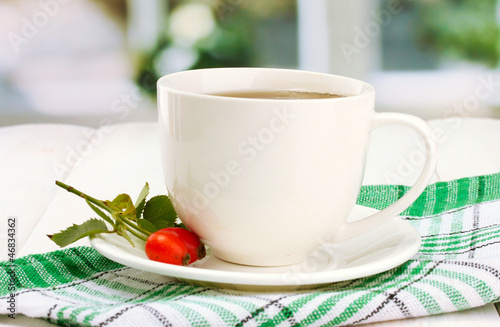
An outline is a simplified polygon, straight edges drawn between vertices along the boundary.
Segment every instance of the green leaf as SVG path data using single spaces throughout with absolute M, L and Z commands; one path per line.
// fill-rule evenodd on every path
M 136 207 L 136 210 L 135 219 L 138 220 L 140 219 L 146 202 L 144 199 L 143 201 L 138 204 L 140 205 Z
M 61 247 L 66 246 L 78 240 L 88 236 L 109 231 L 104 221 L 94 218 L 92 218 L 79 225 L 74 224 L 70 227 L 53 235 L 48 235 L 51 240 Z
M 137 219 L 138 226 L 146 230 L 151 233 L 153 233 L 160 229 L 147 220 L 140 218 L 142 219 Z
M 177 215 L 168 196 L 164 195 L 159 195 L 150 199 L 146 204 L 144 208 L 143 215 L 143 219 L 147 220 L 150 223 L 158 229 L 174 226 Z
M 96 213 L 103 219 L 114 227 L 115 224 L 114 224 L 112 219 L 96 206 L 89 201 L 89 200 L 85 198 L 85 199 L 87 203 L 95 213 Z
M 132 246 L 132 247 L 136 247 L 135 246 L 129 235 L 127 231 L 127 227 L 123 224 L 121 224 L 117 226 L 117 234 L 118 234 L 125 238 Z
M 110 203 L 109 204 L 110 207 L 121 212 L 126 215 L 131 214 L 135 215 L 136 213 L 136 209 L 129 195 L 127 194 L 120 194 Z
M 176 222 L 175 225 L 175 227 L 179 227 L 189 230 L 189 229 L 184 223 L 180 222 Z
M 149 193 L 149 186 L 147 182 L 141 191 L 135 203 L 136 211 L 136 219 L 138 219 L 140 218 L 146 202 L 146 197 Z
M 144 202 L 146 197 L 149 193 L 149 185 L 146 181 L 145 185 L 141 191 L 135 203 L 135 206 L 138 207 L 141 202 Z

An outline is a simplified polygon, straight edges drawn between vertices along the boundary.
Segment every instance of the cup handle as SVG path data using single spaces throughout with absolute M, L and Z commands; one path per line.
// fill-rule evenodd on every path
M 436 139 L 434 133 L 428 124 L 423 120 L 415 116 L 399 113 L 375 113 L 370 130 L 373 130 L 384 126 L 393 125 L 403 125 L 411 128 L 417 132 L 424 141 L 426 152 L 426 160 L 422 171 L 419 177 L 415 183 L 404 196 L 388 207 L 374 214 L 360 220 L 344 223 L 332 237 L 332 242 L 338 242 L 363 234 L 395 217 L 411 205 L 420 195 L 425 189 L 433 175 L 437 164 L 438 154 Z

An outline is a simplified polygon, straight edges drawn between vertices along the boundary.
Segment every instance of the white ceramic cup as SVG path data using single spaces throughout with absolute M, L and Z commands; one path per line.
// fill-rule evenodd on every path
M 181 220 L 205 242 L 216 257 L 234 263 L 261 266 L 274 266 L 294 264 L 305 260 L 311 251 L 324 242 L 335 242 L 361 234 L 393 218 L 409 206 L 423 191 L 434 172 L 437 160 L 436 144 L 432 130 L 423 120 L 406 114 L 394 113 L 375 113 L 374 108 L 375 88 L 364 82 L 346 77 L 295 70 L 259 68 L 217 68 L 178 72 L 161 78 L 158 83 L 159 129 L 165 183 L 175 209 Z M 356 202 L 362 181 L 370 130 L 390 124 L 405 125 L 415 130 L 425 141 L 427 156 L 423 171 L 414 186 L 397 202 L 385 209 L 360 221 L 350 222 L 346 220 Z M 297 100 L 233 98 L 210 95 L 217 92 L 295 90 L 349 95 L 341 98 Z

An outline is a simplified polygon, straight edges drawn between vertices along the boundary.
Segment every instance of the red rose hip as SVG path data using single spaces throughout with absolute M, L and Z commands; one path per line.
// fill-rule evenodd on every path
M 186 265 L 191 261 L 191 257 L 185 244 L 177 234 L 162 228 L 161 230 L 151 234 L 146 241 L 145 250 L 147 256 L 150 260 L 177 265 Z
M 191 258 L 189 262 L 190 263 L 200 259 L 204 258 L 206 254 L 206 250 L 204 245 L 201 241 L 196 234 L 184 228 L 178 227 L 169 227 L 162 230 L 167 230 L 172 232 L 179 236 L 183 242 L 186 247 L 189 254 Z

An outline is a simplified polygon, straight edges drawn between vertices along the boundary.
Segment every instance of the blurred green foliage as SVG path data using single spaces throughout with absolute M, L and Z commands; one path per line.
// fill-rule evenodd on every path
M 250 48 L 252 41 L 249 31 L 251 30 L 250 21 L 244 12 L 238 11 L 225 13 L 224 19 L 218 21 L 212 33 L 191 45 L 189 50 L 195 54 L 196 59 L 187 69 L 209 68 L 225 66 L 248 66 L 250 63 Z M 139 68 L 136 77 L 136 83 L 152 96 L 156 96 L 156 82 L 160 77 L 174 71 L 163 71 L 158 68 L 158 61 L 162 59 L 162 53 L 166 50 L 174 46 L 175 41 L 167 29 L 154 48 L 140 57 L 138 65 Z M 218 17 L 216 11 L 214 17 Z
M 168 22 L 178 8 L 194 3 L 205 5 L 211 10 L 215 24 L 209 35 L 202 37 L 192 44 L 181 46 L 185 58 L 192 58 L 193 60 L 189 65 L 180 69 L 192 69 L 222 67 L 247 67 L 253 65 L 255 52 L 254 32 L 256 25 L 265 20 L 295 15 L 296 9 L 296 0 L 276 0 L 272 1 L 264 0 L 193 0 L 189 1 L 181 0 L 169 0 L 169 12 L 165 13 Z M 152 96 L 156 96 L 156 80 L 166 74 L 179 70 L 179 66 L 168 69 L 168 59 L 165 59 L 165 52 L 169 49 L 179 47 L 179 42 L 169 29 L 169 26 L 165 26 L 165 30 L 155 48 L 139 56 L 137 66 L 136 83 L 143 89 Z M 188 23 L 193 24 L 200 23 L 194 20 Z M 190 59 L 185 59 L 189 63 Z
M 479 62 L 491 67 L 495 67 L 499 64 L 500 48 L 500 30 L 497 15 L 497 0 L 423 0 L 415 3 L 419 19 L 419 42 L 425 48 L 439 52 L 446 57 Z

